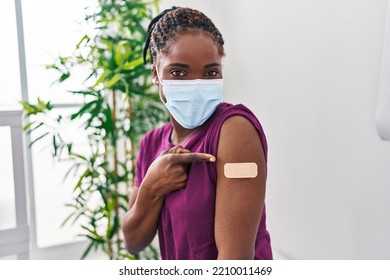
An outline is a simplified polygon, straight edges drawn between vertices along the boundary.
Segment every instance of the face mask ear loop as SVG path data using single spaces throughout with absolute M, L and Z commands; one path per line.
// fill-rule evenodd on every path
M 163 86 L 162 80 L 161 80 L 158 72 L 158 68 L 156 66 L 152 66 L 155 67 L 157 76 L 159 83 Z M 160 100 L 161 100 L 164 105 L 165 103 L 162 98 L 161 95 L 162 94 L 159 94 Z
M 160 77 L 157 66 L 154 66 L 156 70 L 157 77 L 160 84 L 163 86 L 163 83 Z

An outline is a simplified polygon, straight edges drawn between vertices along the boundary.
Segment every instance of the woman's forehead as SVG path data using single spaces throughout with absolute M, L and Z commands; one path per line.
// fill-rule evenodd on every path
M 160 63 L 167 64 L 174 63 L 185 62 L 189 64 L 200 64 L 204 63 L 209 64 L 211 60 L 213 64 L 220 62 L 222 56 L 219 54 L 218 47 L 214 40 L 208 35 L 201 32 L 185 32 L 187 33 L 178 34 L 165 50 L 158 55 L 158 60 L 160 60 Z

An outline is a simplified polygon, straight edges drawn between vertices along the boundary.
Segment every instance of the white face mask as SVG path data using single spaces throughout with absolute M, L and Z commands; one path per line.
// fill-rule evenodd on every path
M 189 129 L 195 128 L 205 123 L 214 112 L 218 104 L 222 103 L 223 83 L 223 79 L 207 79 L 185 80 L 163 80 L 162 84 L 157 71 L 157 75 L 163 87 L 163 91 L 167 101 L 165 105 L 172 116 L 182 127 Z

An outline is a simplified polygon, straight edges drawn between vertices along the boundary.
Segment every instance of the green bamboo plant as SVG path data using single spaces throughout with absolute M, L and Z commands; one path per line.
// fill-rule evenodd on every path
M 169 119 L 152 82 L 150 70 L 143 66 L 142 51 L 146 36 L 146 26 L 150 20 L 153 12 L 158 12 L 159 1 L 146 2 L 141 0 L 97 0 L 97 9 L 87 10 L 84 23 L 94 26 L 93 32 L 85 34 L 75 47 L 71 55 L 58 57 L 54 63 L 47 65 L 48 71 L 55 71 L 59 74 L 56 82 L 61 83 L 74 77 L 74 69 L 81 66 L 84 70 L 85 82 L 76 89 L 69 90 L 69 94 L 82 97 L 83 102 L 75 106 L 75 110 L 70 115 L 60 114 L 53 119 L 53 111 L 55 107 L 50 100 L 44 101 L 39 98 L 33 103 L 21 101 L 27 122 L 24 128 L 27 134 L 33 135 L 30 146 L 44 138 L 50 139 L 53 156 L 60 161 L 70 161 L 72 165 L 66 176 L 76 176 L 77 182 L 73 190 L 73 198 L 67 206 L 73 210 L 63 223 L 78 221 L 81 225 L 82 234 L 90 241 L 81 258 L 85 258 L 92 250 L 103 250 L 110 259 L 159 259 L 158 251 L 151 245 L 142 254 L 134 256 L 129 255 L 124 247 L 120 224 L 121 219 L 127 210 L 128 196 L 131 191 L 135 167 L 135 158 L 140 138 L 144 133 Z M 87 137 L 88 151 L 82 154 L 76 143 L 69 141 L 62 134 L 61 129 L 66 122 L 81 122 Z M 98 203 L 91 204 L 92 198 L 98 196 Z

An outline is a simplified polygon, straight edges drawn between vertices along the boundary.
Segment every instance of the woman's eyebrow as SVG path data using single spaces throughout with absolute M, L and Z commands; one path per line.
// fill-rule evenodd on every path
M 205 69 L 208 68 L 221 66 L 221 64 L 219 63 L 210 63 L 212 64 L 208 64 L 204 66 Z
M 170 64 L 167 66 L 174 67 L 189 68 L 189 65 L 180 63 L 173 63 L 171 64 Z
M 189 68 L 191 67 L 187 64 L 179 63 L 172 63 L 167 66 L 172 67 L 178 67 L 185 68 Z M 212 64 L 208 64 L 204 66 L 204 69 L 208 68 L 221 66 L 221 64 L 219 63 L 210 63 Z

